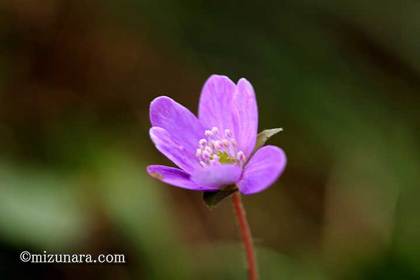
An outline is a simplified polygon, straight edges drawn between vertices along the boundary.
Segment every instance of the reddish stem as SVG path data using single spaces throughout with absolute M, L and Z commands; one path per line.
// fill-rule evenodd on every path
M 247 262 L 248 278 L 250 280 L 258 280 L 257 265 L 253 245 L 252 237 L 249 225 L 247 219 L 245 210 L 242 204 L 240 194 L 239 192 L 235 192 L 232 196 L 232 201 L 240 231 L 241 236 L 243 244 L 245 249 Z

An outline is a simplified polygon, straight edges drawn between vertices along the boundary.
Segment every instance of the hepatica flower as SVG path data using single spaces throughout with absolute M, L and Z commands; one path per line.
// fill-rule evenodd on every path
M 160 165 L 151 165 L 147 167 L 148 173 L 161 181 L 174 186 L 186 189 L 204 192 L 204 200 L 210 206 L 214 205 L 226 196 L 232 194 L 232 200 L 247 258 L 248 280 L 258 280 L 257 266 L 252 241 L 251 233 L 238 191 L 246 195 L 257 193 L 266 189 L 280 176 L 286 164 L 286 157 L 282 149 L 271 145 L 263 146 L 266 140 L 280 130 L 278 129 L 266 130 L 257 135 L 258 123 L 258 110 L 253 86 L 246 79 L 241 78 L 236 85 L 227 76 L 213 75 L 206 81 L 200 97 L 198 117 L 184 107 L 168 97 L 162 96 L 153 100 L 150 107 L 150 118 L 152 125 L 150 132 L 151 138 L 158 150 L 174 163 L 178 167 L 172 167 Z
M 148 174 L 170 185 L 190 190 L 210 192 L 220 191 L 228 187 L 235 186 L 243 194 L 248 195 L 260 192 L 272 185 L 282 172 L 286 164 L 286 158 L 283 150 L 275 146 L 269 145 L 263 146 L 255 150 L 257 142 L 258 116 L 257 104 L 254 90 L 251 84 L 244 78 L 240 79 L 236 85 L 228 77 L 219 75 L 212 75 L 206 82 L 202 90 L 197 117 L 186 108 L 167 96 L 160 96 L 153 100 L 150 106 L 150 118 L 152 126 L 150 133 L 151 138 L 158 150 L 174 163 L 178 167 L 172 167 L 160 165 L 151 165 L 147 167 Z

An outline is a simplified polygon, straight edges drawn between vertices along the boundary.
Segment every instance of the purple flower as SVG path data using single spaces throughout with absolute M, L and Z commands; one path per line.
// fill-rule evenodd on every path
M 235 184 L 241 193 L 247 195 L 260 192 L 267 188 L 280 176 L 286 164 L 286 156 L 282 149 L 271 145 L 263 146 L 254 152 L 257 138 L 258 120 L 257 104 L 253 87 L 246 79 L 241 78 L 236 85 L 228 77 L 219 75 L 212 75 L 206 82 L 202 90 L 199 106 L 198 118 L 186 108 L 167 96 L 160 96 L 153 100 L 150 106 L 150 118 L 152 126 L 150 133 L 151 138 L 158 150 L 174 163 L 178 168 L 159 165 L 151 165 L 146 168 L 151 176 L 171 185 L 186 189 L 200 191 L 217 191 L 227 186 Z

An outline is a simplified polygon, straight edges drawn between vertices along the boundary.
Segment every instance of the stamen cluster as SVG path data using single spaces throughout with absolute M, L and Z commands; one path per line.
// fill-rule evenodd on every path
M 205 137 L 199 140 L 198 147 L 196 151 L 196 156 L 199 161 L 201 166 L 205 167 L 210 165 L 219 164 L 236 164 L 243 165 L 246 161 L 245 155 L 242 151 L 238 149 L 236 140 L 234 138 L 231 130 L 227 129 L 224 130 L 224 133 L 221 133 L 217 127 L 213 127 L 213 128 L 209 130 L 205 130 L 204 135 Z

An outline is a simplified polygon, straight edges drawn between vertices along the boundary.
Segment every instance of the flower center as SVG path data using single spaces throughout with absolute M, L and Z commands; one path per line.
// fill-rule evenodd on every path
M 200 163 L 200 165 L 204 167 L 216 164 L 234 164 L 243 165 L 246 160 L 245 154 L 237 148 L 237 143 L 229 129 L 225 129 L 224 133 L 219 132 L 218 127 L 214 127 L 209 130 L 205 130 L 204 135 L 205 137 L 199 140 L 198 147 L 196 151 L 196 156 Z

